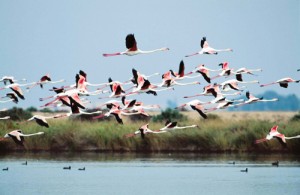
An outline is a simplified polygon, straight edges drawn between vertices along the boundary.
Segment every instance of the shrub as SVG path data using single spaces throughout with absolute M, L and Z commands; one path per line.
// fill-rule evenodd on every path
M 27 111 L 28 110 L 24 110 L 21 108 L 13 107 L 13 108 L 6 111 L 0 113 L 0 117 L 9 116 L 10 116 L 11 120 L 25 120 L 31 118 L 32 116 L 31 112 Z

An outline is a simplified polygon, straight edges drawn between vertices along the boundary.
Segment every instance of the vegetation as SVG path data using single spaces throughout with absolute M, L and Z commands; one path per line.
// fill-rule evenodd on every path
M 229 123 L 220 119 L 212 117 L 206 120 L 188 121 L 185 119 L 178 121 L 179 126 L 195 124 L 199 125 L 199 128 L 180 130 L 176 130 L 172 132 L 160 134 L 147 134 L 144 140 L 139 136 L 128 138 L 124 137 L 127 133 L 132 133 L 145 123 L 149 123 L 149 128 L 153 130 L 163 127 L 165 121 L 152 122 L 140 121 L 138 120 L 134 122 L 126 121 L 125 125 L 118 124 L 115 120 L 107 121 L 95 121 L 59 119 L 49 119 L 50 128 L 41 127 L 34 122 L 19 123 L 11 120 L 4 121 L 0 121 L 0 134 L 2 136 L 12 130 L 18 129 L 22 129 L 24 133 L 31 133 L 45 131 L 44 135 L 26 137 L 25 148 L 18 146 L 10 139 L 0 141 L 0 152 L 20 150 L 41 151 L 100 151 L 123 152 L 204 152 L 289 152 L 300 153 L 300 139 L 287 140 L 287 148 L 282 147 L 280 143 L 275 139 L 261 144 L 254 144 L 255 140 L 265 137 L 269 130 L 274 124 L 268 121 L 256 120 L 249 120 L 237 121 Z M 279 132 L 283 133 L 287 136 L 292 136 L 300 134 L 299 121 L 292 121 L 285 124 L 283 123 L 279 124 Z

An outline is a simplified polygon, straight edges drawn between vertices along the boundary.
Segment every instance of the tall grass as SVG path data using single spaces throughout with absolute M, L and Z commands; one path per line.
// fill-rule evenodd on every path
M 18 129 L 22 129 L 24 134 L 42 131 L 46 134 L 25 138 L 25 148 L 17 146 L 10 138 L 4 141 L 0 141 L 0 151 L 13 151 L 17 150 L 42 151 L 99 151 L 122 152 L 200 152 L 291 152 L 300 153 L 300 139 L 287 140 L 287 148 L 283 148 L 279 142 L 275 139 L 261 144 L 254 144 L 255 140 L 265 137 L 269 130 L 274 124 L 268 121 L 252 120 L 234 121 L 229 123 L 218 119 L 199 120 L 195 121 L 190 120 L 186 120 L 178 122 L 179 126 L 195 124 L 199 125 L 199 128 L 176 130 L 172 132 L 160 134 L 147 134 L 144 140 L 139 136 L 129 138 L 125 138 L 124 135 L 135 132 L 141 126 L 145 123 L 137 121 L 121 125 L 113 121 L 108 121 L 94 122 L 75 120 L 49 120 L 50 128 L 41 127 L 34 122 L 19 123 L 11 121 L 0 121 L 0 133 L 1 137 L 13 130 Z M 300 134 L 300 122 L 296 121 L 279 124 L 279 131 L 287 136 L 292 136 Z M 164 126 L 164 122 L 150 122 L 149 127 L 154 130 Z

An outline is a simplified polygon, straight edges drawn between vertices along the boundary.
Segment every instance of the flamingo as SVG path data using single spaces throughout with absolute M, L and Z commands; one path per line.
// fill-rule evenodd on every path
M 144 139 L 146 134 L 151 134 L 151 133 L 155 134 L 160 133 L 164 133 L 168 131 L 153 130 L 149 129 L 149 124 L 144 124 L 146 125 L 141 126 L 138 130 L 133 133 L 131 133 L 124 136 L 127 138 L 139 135 L 140 134 L 142 139 Z
M 172 122 L 168 120 L 167 120 L 164 127 L 159 130 L 162 131 L 172 131 L 178 129 L 194 128 L 197 127 L 198 129 L 198 125 L 181 126 L 177 126 L 177 122 Z
M 34 116 L 28 119 L 27 121 L 30 121 L 35 120 L 35 121 L 38 125 L 43 126 L 49 128 L 49 125 L 47 121 L 45 120 L 47 119 L 51 119 L 56 117 L 54 116 L 49 116 L 49 117 L 38 115 L 34 115 Z
M 209 75 L 209 71 L 218 71 L 220 70 L 216 70 L 210 69 L 204 66 L 206 65 L 202 64 L 200 65 L 199 65 L 191 72 L 196 73 L 194 72 L 199 73 L 200 73 L 207 82 L 210 83 L 211 81 L 211 79 Z
M 205 112 L 209 112 L 219 109 L 225 109 L 229 107 L 233 107 L 233 105 L 234 101 L 226 100 L 228 101 L 225 101 L 220 103 L 219 102 L 217 106 L 209 109 L 205 109 Z
M 107 97 L 102 97 L 99 99 L 108 98 L 116 98 L 121 97 L 126 95 L 125 92 L 125 91 L 121 85 L 122 83 L 118 81 L 113 81 L 110 76 L 108 80 L 110 82 L 106 85 L 109 85 L 112 93 Z
M 228 80 L 220 84 L 222 90 L 225 91 L 233 90 L 240 91 L 244 91 L 242 90 L 238 87 L 238 83 L 246 84 L 249 83 L 258 83 L 260 82 L 256 80 L 250 81 L 239 81 L 235 79 L 230 79 L 232 80 Z
M 157 84 L 156 86 L 163 87 L 168 87 L 178 85 L 178 86 L 193 85 L 197 85 L 201 83 L 197 81 L 188 83 L 180 83 L 175 80 L 175 78 L 167 78 L 163 77 L 163 79 L 162 83 L 161 84 Z M 166 74 L 162 75 L 164 76 Z
M 120 110 L 120 104 L 118 104 L 122 102 L 118 100 L 110 100 L 106 102 L 97 107 L 97 108 L 101 108 L 101 107 L 105 106 L 109 109 L 114 108 L 119 108 Z
M 154 73 L 150 75 L 145 75 L 140 73 L 135 69 L 133 67 L 132 71 L 133 75 L 132 79 L 131 77 L 130 80 L 124 82 L 124 84 L 132 82 L 132 83 L 136 85 L 138 84 L 137 79 L 138 81 L 140 76 L 141 77 L 145 80 L 148 80 L 148 78 L 159 75 L 159 73 Z
M 203 112 L 203 107 L 202 105 L 206 104 L 210 104 L 210 102 L 203 102 L 199 100 L 195 99 L 197 100 L 193 100 L 179 106 L 174 109 L 179 109 L 184 107 L 186 106 L 190 106 L 192 109 L 197 111 L 200 115 L 202 117 L 205 119 L 207 119 L 207 115 Z
M 154 94 L 152 95 L 157 96 L 157 92 L 161 91 L 170 90 L 174 90 L 174 88 L 170 88 L 156 89 L 159 87 L 156 85 L 151 84 L 149 80 L 145 80 L 141 88 L 140 89 L 138 88 L 133 89 L 133 91 L 125 95 L 127 96 L 135 94 L 145 93 L 150 94 Z
M 139 54 L 146 54 L 155 52 L 160 51 L 165 51 L 169 50 L 169 48 L 163 47 L 163 48 L 147 51 L 143 51 L 139 49 L 138 49 L 136 40 L 135 39 L 134 34 L 128 34 L 126 37 L 126 46 L 127 50 L 123 52 L 119 52 L 110 54 L 103 54 L 104 57 L 115 56 L 120 55 L 124 55 L 131 56 Z
M 4 86 L 6 87 L 0 88 L 0 90 L 11 88 L 10 89 L 18 95 L 18 97 L 24 100 L 25 98 L 23 94 L 23 92 L 21 88 L 19 87 L 23 86 L 30 85 L 34 83 L 21 84 L 15 83 L 11 83 L 11 84 Z
M 227 49 L 215 49 L 209 46 L 208 42 L 206 41 L 206 37 L 203 37 L 200 43 L 200 45 L 202 49 L 200 51 L 193 54 L 187 55 L 184 57 L 188 57 L 200 54 L 218 54 L 218 52 L 226 52 L 230 51 L 232 52 L 233 50 L 229 48 Z
M 9 100 L 4 101 L 0 101 L 0 102 L 4 103 L 2 102 L 10 102 L 11 101 L 17 104 L 18 103 L 18 99 L 17 95 L 13 92 L 9 93 L 7 93 L 6 96 L 1 97 L 0 99 L 7 98 L 9 98 Z
M 257 102 L 269 102 L 278 101 L 278 98 L 268 99 L 263 99 L 263 97 L 259 98 L 258 98 L 253 95 L 248 91 L 246 93 L 246 98 L 247 96 L 248 100 L 242 103 L 238 104 L 235 105 L 235 107 L 247 104 L 249 104 Z
M 8 82 L 11 84 L 18 81 L 19 80 L 15 80 L 13 76 L 3 76 L 0 80 L 0 82 L 3 82 L 5 86 L 7 83 Z M 26 79 L 22 79 L 19 81 L 26 81 Z
M 184 96 L 184 98 L 191 98 L 199 96 L 212 96 L 217 97 L 217 94 L 220 94 L 224 96 L 231 96 L 240 95 L 240 92 L 233 93 L 231 94 L 225 93 L 221 93 L 219 86 L 219 84 L 215 83 L 212 85 L 213 84 L 206 85 L 208 86 L 203 87 L 203 91 L 202 93 L 191 96 Z
M 24 134 L 23 135 L 22 130 L 14 130 L 4 135 L 4 138 L 12 138 L 16 144 L 23 146 L 24 146 L 24 137 L 27 137 L 37 135 L 41 135 L 45 133 L 43 132 L 39 132 L 31 134 Z
M 71 102 L 71 112 L 65 114 L 59 115 L 55 115 L 54 118 L 70 117 L 71 116 L 87 115 L 90 115 L 102 113 L 102 111 L 89 112 L 85 112 L 79 109 L 78 103 L 77 105 L 75 102 Z
M 179 65 L 179 69 L 178 72 L 174 72 L 173 70 L 170 70 L 171 74 L 175 77 L 175 81 L 176 80 L 187 78 L 195 78 L 199 76 L 186 76 L 191 74 L 194 72 L 190 72 L 186 74 L 184 73 L 185 69 L 185 66 L 183 60 L 182 60 Z
M 248 74 L 257 76 L 251 72 L 262 71 L 262 69 L 251 69 L 251 70 L 244 67 L 242 68 L 241 68 L 234 72 L 235 75 L 236 73 L 236 79 L 239 81 L 243 81 L 242 76 L 242 74 Z
M 299 83 L 300 81 L 300 80 L 295 80 L 291 78 L 287 77 L 288 78 L 283 78 L 271 83 L 265 84 L 260 85 L 260 87 L 263 87 L 275 84 L 279 83 L 278 84 L 281 86 L 279 87 L 288 88 L 288 83 L 294 82 Z
M 139 112 L 130 113 L 123 111 L 125 110 L 121 110 L 118 108 L 112 108 L 111 110 L 104 114 L 98 115 L 100 116 L 93 117 L 93 119 L 97 119 L 105 117 L 109 117 L 111 114 L 114 115 L 118 123 L 123 124 L 122 115 L 126 115 L 126 116 L 139 114 L 148 115 L 142 110 L 137 111 Z
M 233 74 L 234 72 L 232 68 L 229 68 L 228 62 L 225 62 L 221 63 L 218 65 L 222 67 L 221 71 L 222 69 L 222 72 L 218 74 L 218 75 L 211 78 L 211 80 L 224 76 L 227 77 Z
M 291 137 L 286 137 L 285 135 L 278 132 L 278 125 L 276 125 L 272 127 L 266 137 L 261 139 L 256 140 L 255 143 L 257 144 L 267 141 L 272 140 L 270 139 L 275 138 L 284 146 L 286 146 L 286 141 L 287 139 L 291 139 L 300 138 L 300 135 L 295 136 Z
M 40 85 L 41 88 L 43 88 L 43 85 L 47 83 L 51 83 L 53 84 L 63 82 L 65 82 L 65 80 L 63 79 L 55 81 L 52 81 L 50 77 L 50 74 L 45 74 L 47 75 L 42 76 L 39 81 L 30 86 L 27 87 L 27 89 L 30 89 L 38 85 Z

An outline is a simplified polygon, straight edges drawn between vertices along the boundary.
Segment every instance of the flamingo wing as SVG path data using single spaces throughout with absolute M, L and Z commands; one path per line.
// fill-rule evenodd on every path
M 197 106 L 191 105 L 191 107 L 192 109 L 197 111 L 200 115 L 202 117 L 205 119 L 207 119 L 207 115 L 201 110 L 203 109 L 201 109 Z
M 236 74 L 236 80 L 241 81 L 243 81 L 242 76 L 242 74 Z
M 130 50 L 131 51 L 136 51 L 137 49 L 137 44 L 135 39 L 134 34 L 128 34 L 126 37 L 126 48 Z
M 280 143 L 280 144 L 284 147 L 288 146 L 286 145 L 286 141 L 284 135 L 283 134 L 279 134 L 273 137 L 276 138 Z
M 207 48 L 209 46 L 206 40 L 206 37 L 203 37 L 200 43 L 201 48 Z
M 16 85 L 16 86 L 11 87 L 11 90 L 15 92 L 18 96 L 19 97 L 24 100 L 25 98 L 22 91 L 20 87 Z
M 108 80 L 109 83 L 113 82 L 113 81 L 110 76 Z M 111 85 L 113 84 L 109 85 L 112 92 L 113 92 L 113 85 Z
M 208 78 L 208 73 L 207 72 L 199 71 L 199 72 L 208 83 L 212 82 L 211 81 L 209 77 Z
M 134 80 L 134 84 L 138 84 L 138 74 L 137 70 L 133 69 L 132 70 Z
M 85 78 L 85 81 L 87 81 L 87 75 L 84 71 L 80 70 L 79 73 L 79 74 Z
M 183 77 L 184 75 L 184 70 L 185 68 L 183 60 L 180 62 L 179 69 L 178 73 L 180 77 Z
M 288 83 L 280 83 L 282 82 L 279 83 L 280 87 L 287 88 L 288 88 Z

